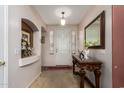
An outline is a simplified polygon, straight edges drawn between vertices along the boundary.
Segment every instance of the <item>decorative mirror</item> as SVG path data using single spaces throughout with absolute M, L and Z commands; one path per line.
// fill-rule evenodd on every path
M 85 27 L 85 47 L 86 47 L 90 49 L 105 49 L 105 11 L 104 11 L 100 14 L 91 22 Z

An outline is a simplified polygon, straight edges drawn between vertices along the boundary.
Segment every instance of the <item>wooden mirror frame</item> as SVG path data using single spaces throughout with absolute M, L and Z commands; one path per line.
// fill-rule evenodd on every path
M 87 48 L 90 49 L 105 49 L 105 11 L 104 11 L 101 13 L 92 21 L 85 27 L 85 32 L 84 30 L 85 34 L 85 46 L 86 44 L 86 29 L 98 19 L 99 17 L 100 19 L 100 44 L 102 45 L 96 46 L 91 46 Z M 100 18 L 100 17 L 101 17 L 102 18 Z

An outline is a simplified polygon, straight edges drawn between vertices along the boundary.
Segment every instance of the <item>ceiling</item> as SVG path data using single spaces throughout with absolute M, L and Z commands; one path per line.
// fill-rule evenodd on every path
M 37 10 L 44 21 L 47 25 L 55 25 L 60 24 L 61 15 L 61 11 L 62 13 L 64 10 L 65 14 L 66 24 L 73 24 L 75 25 L 80 23 L 81 21 L 82 19 L 83 21 L 83 16 L 86 14 L 87 10 L 88 10 L 92 7 L 89 5 L 34 5 L 33 7 Z

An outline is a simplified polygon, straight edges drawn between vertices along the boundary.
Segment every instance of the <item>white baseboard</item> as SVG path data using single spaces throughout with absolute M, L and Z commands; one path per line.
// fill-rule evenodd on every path
M 34 81 L 40 76 L 42 72 L 40 72 L 30 83 L 25 87 L 28 88 L 29 88 Z

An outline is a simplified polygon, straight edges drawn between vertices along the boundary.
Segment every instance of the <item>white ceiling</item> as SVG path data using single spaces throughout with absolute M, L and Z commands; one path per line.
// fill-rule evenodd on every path
M 33 7 L 37 10 L 44 21 L 45 23 L 49 25 L 60 24 L 61 12 L 63 11 L 65 12 L 66 20 L 66 24 L 78 24 L 82 21 L 80 20 L 83 20 L 83 16 L 85 15 L 87 10 L 91 8 L 91 6 L 89 5 L 34 5 Z

